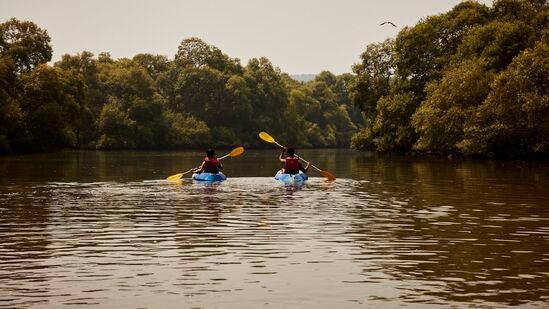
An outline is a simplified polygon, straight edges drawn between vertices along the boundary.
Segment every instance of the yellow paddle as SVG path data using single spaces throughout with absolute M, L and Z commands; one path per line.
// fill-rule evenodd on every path
M 244 151 L 244 147 L 238 147 L 234 149 L 228 154 L 217 159 L 220 160 L 221 160 L 227 157 L 235 157 L 241 155 Z M 169 181 L 175 181 L 179 180 L 185 175 L 196 169 L 194 168 L 191 169 L 185 172 L 176 174 L 168 177 L 166 179 Z
M 328 171 L 325 171 L 320 169 L 314 165 L 309 163 L 309 162 L 304 159 L 300 157 L 298 158 L 300 159 L 311 166 L 315 169 L 320 172 L 320 174 L 326 178 L 327 180 L 332 181 L 336 180 L 336 178 L 333 174 Z M 271 136 L 268 133 L 264 132 L 259 132 L 259 137 L 263 140 L 269 143 L 273 143 L 282 148 L 286 148 L 280 144 Z

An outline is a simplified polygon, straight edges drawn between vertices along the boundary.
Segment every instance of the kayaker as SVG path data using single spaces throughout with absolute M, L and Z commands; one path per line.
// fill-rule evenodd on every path
M 289 148 L 284 147 L 280 156 L 279 157 L 280 162 L 284 163 L 284 167 L 282 169 L 282 173 L 293 174 L 291 175 L 298 174 L 301 170 L 304 174 L 308 171 L 310 164 L 309 162 L 304 168 L 300 161 L 298 156 L 295 155 L 295 149 Z
M 223 170 L 223 166 L 220 161 L 216 158 L 214 149 L 209 149 L 207 150 L 206 151 L 206 156 L 200 167 L 194 170 L 195 173 L 204 173 L 202 172 L 208 173 L 215 174 L 219 173 L 220 170 Z

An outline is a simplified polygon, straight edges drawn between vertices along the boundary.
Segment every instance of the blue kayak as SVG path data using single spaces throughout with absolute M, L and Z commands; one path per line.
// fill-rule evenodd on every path
M 287 184 L 296 183 L 301 183 L 305 182 L 308 178 L 308 176 L 304 173 L 300 171 L 298 174 L 291 174 L 283 173 L 279 170 L 275 176 L 276 181 L 277 180 L 283 182 Z
M 207 173 L 203 172 L 198 174 L 196 173 L 192 175 L 192 179 L 198 181 L 214 182 L 217 181 L 223 181 L 227 179 L 227 177 L 221 172 L 215 174 L 211 173 Z

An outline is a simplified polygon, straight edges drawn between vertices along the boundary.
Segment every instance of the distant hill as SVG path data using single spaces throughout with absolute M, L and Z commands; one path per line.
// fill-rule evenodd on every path
M 295 74 L 289 76 L 295 80 L 303 82 L 307 82 L 314 79 L 315 78 L 317 74 Z

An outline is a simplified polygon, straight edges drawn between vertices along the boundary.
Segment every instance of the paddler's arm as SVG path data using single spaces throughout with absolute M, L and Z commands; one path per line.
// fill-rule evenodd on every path
M 303 169 L 303 167 L 300 163 L 300 169 L 302 172 L 307 173 L 308 170 L 310 166 L 310 162 L 309 161 Z
M 221 162 L 218 162 L 218 168 L 219 170 L 223 170 L 223 166 Z
M 206 163 L 202 162 L 201 166 L 192 171 L 195 173 L 202 173 L 204 169 L 204 164 Z
M 279 161 L 283 163 L 285 163 L 285 157 L 286 149 L 285 146 L 282 150 L 282 151 L 279 157 Z

